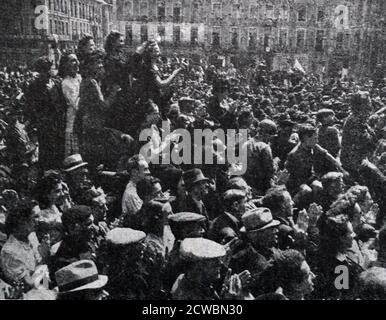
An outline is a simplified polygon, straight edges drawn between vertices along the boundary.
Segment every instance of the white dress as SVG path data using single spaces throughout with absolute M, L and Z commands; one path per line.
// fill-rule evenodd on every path
M 68 76 L 62 81 L 62 91 L 67 104 L 66 120 L 65 143 L 65 157 L 75 154 L 79 152 L 78 140 L 74 132 L 74 124 L 78 108 L 79 98 L 80 86 L 82 79 L 79 73 L 75 78 Z

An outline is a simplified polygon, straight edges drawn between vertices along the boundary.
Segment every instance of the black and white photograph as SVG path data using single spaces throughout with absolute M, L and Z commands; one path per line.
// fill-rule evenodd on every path
M 206 314 L 243 316 L 244 301 L 321 300 L 386 300 L 386 0 L 0 0 L 0 300 L 82 300 L 143 301 L 140 313 L 151 317 Z M 172 305 L 178 299 L 186 302 L 184 309 Z

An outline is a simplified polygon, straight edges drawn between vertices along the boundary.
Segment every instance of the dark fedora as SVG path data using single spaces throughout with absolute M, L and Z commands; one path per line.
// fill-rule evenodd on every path
M 242 217 L 243 227 L 239 230 L 243 233 L 248 232 L 254 232 L 263 230 L 274 227 L 280 225 L 280 221 L 273 219 L 270 209 L 262 207 L 260 207 L 251 210 L 245 213 Z
M 183 173 L 183 179 L 185 183 L 186 186 L 192 186 L 199 182 L 204 181 L 209 181 L 209 179 L 203 175 L 201 169 L 196 168 L 187 171 Z

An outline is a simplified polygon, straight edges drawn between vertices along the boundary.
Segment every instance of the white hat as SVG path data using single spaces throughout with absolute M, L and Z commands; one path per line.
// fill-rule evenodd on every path
M 220 258 L 226 255 L 226 251 L 222 245 L 210 240 L 202 238 L 187 238 L 182 241 L 180 248 L 180 254 L 182 258 L 193 261 L 207 260 L 210 259 Z
M 115 228 L 107 233 L 106 238 L 107 242 L 108 242 L 115 245 L 126 245 L 136 243 L 142 240 L 147 236 L 144 232 L 128 228 Z
M 84 166 L 88 165 L 88 163 L 83 161 L 82 156 L 79 154 L 73 154 L 75 155 L 68 156 L 63 162 L 63 167 L 64 165 L 63 171 L 68 172 L 70 172 Z

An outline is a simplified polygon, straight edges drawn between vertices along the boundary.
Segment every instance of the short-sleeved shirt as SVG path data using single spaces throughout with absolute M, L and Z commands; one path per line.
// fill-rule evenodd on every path
M 123 215 L 133 215 L 137 214 L 140 209 L 141 209 L 143 202 L 140 198 L 137 193 L 137 188 L 135 183 L 131 181 L 127 184 L 127 185 L 124 193 L 122 199 L 122 211 Z
M 0 258 L 1 256 L 1 268 L 3 273 L 6 280 L 10 282 L 16 282 L 20 281 L 25 277 L 30 274 L 34 272 L 36 268 L 42 259 L 38 250 L 38 245 L 31 242 L 31 240 L 27 243 L 21 241 L 17 239 L 11 234 L 1 251 Z

